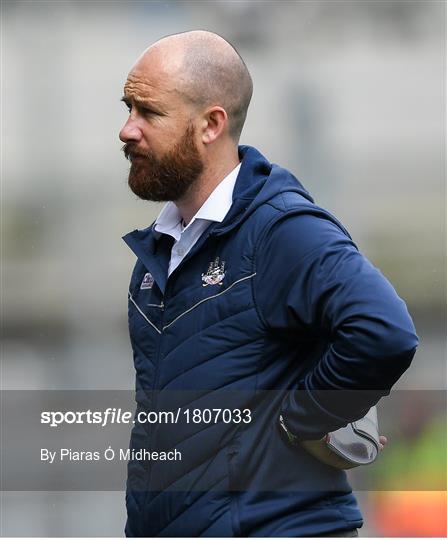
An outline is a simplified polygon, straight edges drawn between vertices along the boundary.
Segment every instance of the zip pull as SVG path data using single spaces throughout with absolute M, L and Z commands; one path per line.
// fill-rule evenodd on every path
M 151 303 L 147 304 L 148 307 L 152 307 L 161 308 L 159 309 L 164 310 L 164 303 L 163 301 L 159 304 L 153 304 Z

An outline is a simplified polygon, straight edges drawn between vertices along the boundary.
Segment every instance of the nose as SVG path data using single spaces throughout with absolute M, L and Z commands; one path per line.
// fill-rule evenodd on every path
M 121 141 L 125 143 L 133 141 L 138 143 L 141 139 L 142 135 L 141 131 L 135 122 L 135 121 L 130 115 L 129 117 L 124 125 L 121 129 L 119 133 L 119 137 Z

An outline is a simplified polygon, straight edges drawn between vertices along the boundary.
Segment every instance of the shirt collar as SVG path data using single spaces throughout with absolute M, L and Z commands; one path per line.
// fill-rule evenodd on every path
M 234 188 L 241 164 L 239 163 L 216 187 L 193 217 L 188 225 L 185 229 L 189 228 L 195 220 L 201 219 L 210 222 L 222 222 L 232 205 L 232 197 Z M 182 231 L 182 227 L 181 223 L 182 219 L 177 207 L 174 202 L 169 201 L 162 209 L 153 226 L 155 233 L 169 234 L 177 239 Z

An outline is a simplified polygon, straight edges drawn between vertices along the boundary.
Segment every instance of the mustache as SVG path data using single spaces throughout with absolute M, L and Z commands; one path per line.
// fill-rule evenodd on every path
M 138 151 L 135 144 L 133 143 L 125 143 L 122 147 L 121 149 L 123 152 L 126 159 L 130 160 L 133 158 L 138 157 L 147 158 L 149 157 L 149 153 L 144 153 L 140 151 Z

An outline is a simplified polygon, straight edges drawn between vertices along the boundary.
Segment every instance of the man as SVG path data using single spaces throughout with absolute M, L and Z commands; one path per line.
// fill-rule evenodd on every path
M 123 238 L 138 257 L 129 289 L 129 326 L 135 362 L 137 413 L 131 441 L 132 448 L 156 451 L 178 448 L 185 461 L 168 463 L 134 459 L 128 469 L 126 535 L 131 536 L 355 536 L 363 521 L 344 471 L 313 456 L 326 451 L 324 435 L 358 419 L 389 390 L 411 363 L 418 340 L 406 307 L 387 280 L 359 252 L 340 221 L 314 203 L 310 195 L 290 172 L 267 161 L 255 148 L 237 145 L 252 94 L 252 80 L 244 63 L 231 44 L 212 32 L 196 31 L 165 37 L 147 49 L 132 67 L 125 84 L 123 100 L 129 109 L 129 118 L 119 134 L 130 163 L 129 186 L 142 200 L 169 201 L 151 227 L 130 233 Z M 168 426 L 140 423 L 139 412 L 173 410 L 196 415 L 196 420 Z M 204 408 L 210 411 L 226 406 L 231 417 L 225 421 L 205 418 Z M 282 437 L 279 416 L 289 437 Z

